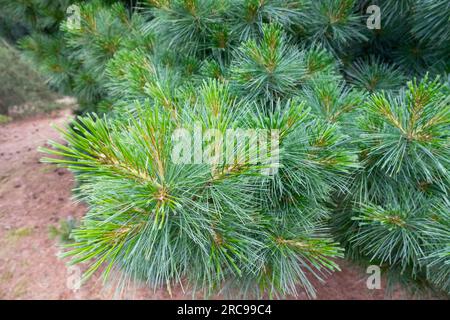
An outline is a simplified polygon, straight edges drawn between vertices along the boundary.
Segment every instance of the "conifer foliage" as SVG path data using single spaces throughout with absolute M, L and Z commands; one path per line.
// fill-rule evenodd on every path
M 78 97 L 83 115 L 61 132 L 69 145 L 52 143 L 53 149 L 42 150 L 57 157 L 46 157 L 43 161 L 60 164 L 74 171 L 80 183 L 75 194 L 91 208 L 73 234 L 75 241 L 63 255 L 73 257 L 73 263 L 90 262 L 86 277 L 101 269 L 104 275 L 143 280 L 153 288 L 165 286 L 169 291 L 180 283 L 208 295 L 229 290 L 244 296 L 293 296 L 304 290 L 314 298 L 314 278 L 325 282 L 328 274 L 339 269 L 335 257 L 346 257 L 382 267 L 414 281 L 425 281 L 432 287 L 450 293 L 450 215 L 450 90 L 448 78 L 450 67 L 450 6 L 447 0 L 220 0 L 152 0 L 141 2 L 79 1 L 79 27 L 74 28 L 63 19 L 45 20 L 55 5 L 63 13 L 72 2 L 51 2 L 34 0 L 20 2 L 25 10 L 13 10 L 18 17 L 33 16 L 30 35 L 19 42 L 23 49 L 40 66 L 53 86 Z M 368 29 L 366 9 L 371 4 L 381 8 L 381 29 Z M 226 161 L 231 153 L 239 155 L 231 161 Z M 238 136 L 228 140 L 230 132 Z

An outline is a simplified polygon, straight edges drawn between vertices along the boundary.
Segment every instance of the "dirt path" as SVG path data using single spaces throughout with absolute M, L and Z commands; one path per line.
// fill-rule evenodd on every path
M 141 287 L 132 287 L 119 297 L 110 286 L 104 287 L 98 278 L 94 278 L 78 290 L 70 290 L 73 277 L 77 275 L 77 269 L 68 269 L 63 261 L 56 256 L 59 251 L 56 241 L 49 238 L 49 227 L 58 225 L 60 220 L 71 216 L 80 218 L 87 209 L 81 204 L 77 204 L 72 201 L 70 191 L 74 184 L 73 177 L 68 171 L 40 163 L 41 155 L 35 150 L 40 146 L 44 146 L 48 139 L 59 140 L 59 135 L 49 124 L 63 125 L 70 116 L 70 110 L 63 110 L 52 114 L 19 121 L 0 126 L 0 299 L 107 299 L 111 298 L 138 299 L 170 299 L 169 294 L 163 289 L 154 292 Z M 367 290 L 366 285 L 366 273 L 342 260 L 341 266 L 344 270 L 331 276 L 324 285 L 318 285 L 318 299 L 384 299 L 384 290 Z M 175 299 L 191 299 L 190 294 L 184 294 L 179 290 L 173 290 Z M 395 298 L 406 298 L 401 292 L 396 292 Z

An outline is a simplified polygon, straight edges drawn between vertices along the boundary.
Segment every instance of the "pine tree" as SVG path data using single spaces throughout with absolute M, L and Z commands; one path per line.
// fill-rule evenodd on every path
M 34 63 L 41 67 L 41 72 L 47 76 L 50 86 L 65 94 L 77 96 L 81 113 L 93 111 L 104 112 L 110 110 L 111 103 L 108 99 L 104 86 L 108 82 L 104 76 L 106 64 L 119 49 L 141 47 L 147 51 L 152 45 L 152 36 L 143 29 L 144 18 L 140 15 L 133 14 L 127 7 L 119 2 L 109 1 L 84 1 L 80 4 L 74 0 L 61 1 L 31 0 L 12 2 L 4 0 L 0 4 L 12 21 L 18 21 L 28 29 L 30 34 L 20 40 L 20 45 Z M 72 26 L 66 18 L 74 4 L 79 10 L 79 26 Z
M 19 116 L 32 113 L 37 111 L 50 110 L 56 107 L 54 100 L 58 97 L 44 84 L 45 80 L 34 68 L 22 58 L 19 51 L 2 39 L 0 37 L 0 66 L 3 82 L 0 88 L 0 115 L 5 116 Z M 29 108 L 26 104 L 30 104 Z
M 346 225 L 341 227 L 343 238 L 348 244 L 350 254 L 366 256 L 380 264 L 386 264 L 413 277 L 427 277 L 437 279 L 444 290 L 448 291 L 448 281 L 432 274 L 430 268 L 440 270 L 441 274 L 448 273 L 448 260 L 442 252 L 448 252 L 449 231 L 448 224 L 449 161 L 450 157 L 448 145 L 449 139 L 450 110 L 448 89 L 437 80 L 432 81 L 425 77 L 422 81 L 414 80 L 397 93 L 379 93 L 371 95 L 366 102 L 358 124 L 359 134 L 360 162 L 363 167 L 361 171 L 356 173 L 350 195 L 350 203 L 344 212 Z
M 116 267 L 126 279 L 141 279 L 154 287 L 166 286 L 169 290 L 179 282 L 210 295 L 227 288 L 244 295 L 296 296 L 299 286 L 314 297 L 312 278 L 324 279 L 325 274 L 338 269 L 334 257 L 345 256 L 364 263 L 378 264 L 389 271 L 449 292 L 449 208 L 450 48 L 450 8 L 447 0 L 314 0 L 155 0 L 129 5 L 96 0 L 79 3 L 81 28 L 72 28 L 60 18 L 56 29 L 36 19 L 30 36 L 20 41 L 22 48 L 41 66 L 54 86 L 76 95 L 85 114 L 62 132 L 69 146 L 53 143 L 53 149 L 45 152 L 63 157 L 44 159 L 72 169 L 80 183 L 76 194 L 91 208 L 74 234 L 75 242 L 64 256 L 72 256 L 74 263 L 90 261 L 87 277 L 102 267 L 105 277 Z M 274 133 L 278 138 L 278 148 L 266 141 L 239 139 L 232 151 L 247 152 L 247 156 L 230 163 L 223 162 L 228 153 L 218 137 L 226 137 L 229 130 Z M 368 30 L 366 8 L 373 3 L 381 8 L 381 29 Z M 262 147 L 274 161 L 252 161 L 260 155 L 252 146 Z M 175 161 L 173 151 L 183 149 L 182 162 Z M 31 1 L 41 8 L 47 1 Z M 48 14 L 38 10 L 34 15 L 42 17 Z M 191 148 L 181 149 L 180 140 Z M 197 134 L 208 138 L 195 141 Z

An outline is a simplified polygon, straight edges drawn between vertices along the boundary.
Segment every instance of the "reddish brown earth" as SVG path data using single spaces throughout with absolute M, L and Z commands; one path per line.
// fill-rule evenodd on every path
M 71 116 L 70 110 L 62 110 L 49 115 L 42 115 L 29 119 L 16 121 L 0 126 L 0 299 L 109 299 L 113 298 L 128 299 L 191 299 L 191 295 L 179 289 L 172 289 L 172 298 L 165 289 L 154 291 L 134 285 L 120 294 L 115 293 L 114 285 L 103 286 L 101 279 L 96 276 L 78 290 L 70 290 L 73 277 L 77 274 L 75 270 L 67 268 L 65 262 L 56 256 L 60 250 L 57 241 L 49 238 L 49 226 L 58 226 L 61 219 L 66 219 L 71 216 L 80 218 L 87 209 L 83 204 L 73 202 L 70 189 L 74 186 L 73 175 L 66 170 L 50 165 L 40 163 L 41 154 L 36 151 L 39 146 L 44 146 L 49 139 L 59 140 L 59 135 L 49 124 L 64 125 Z M 385 299 L 385 290 L 369 290 L 366 286 L 367 276 L 363 270 L 344 261 L 340 261 L 342 271 L 335 273 L 328 278 L 325 284 L 317 284 L 319 299 Z M 408 298 L 401 289 L 394 293 L 393 298 Z M 302 294 L 299 299 L 307 299 L 306 295 Z

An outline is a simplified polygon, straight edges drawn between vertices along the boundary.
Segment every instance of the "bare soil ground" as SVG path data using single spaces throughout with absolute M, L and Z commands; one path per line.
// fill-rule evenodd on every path
M 120 294 L 116 294 L 113 283 L 105 287 L 99 278 L 95 277 L 77 290 L 70 289 L 73 278 L 76 272 L 66 266 L 66 262 L 57 257 L 59 250 L 57 241 L 49 238 L 49 227 L 58 225 L 60 220 L 71 216 L 79 218 L 88 210 L 83 204 L 72 202 L 71 191 L 74 185 L 73 175 L 66 170 L 40 163 L 41 154 L 36 151 L 39 146 L 44 146 L 49 139 L 58 140 L 60 136 L 49 124 L 63 126 L 71 116 L 70 110 L 60 110 L 52 113 L 10 123 L 0 126 L 0 299 L 179 299 L 192 299 L 192 294 L 183 292 L 180 288 L 172 290 L 172 297 L 165 288 L 155 291 L 134 284 Z M 385 290 L 369 290 L 366 286 L 367 275 L 362 269 L 344 261 L 339 261 L 343 271 L 332 274 L 324 284 L 317 283 L 318 299 L 386 299 Z M 388 298 L 403 299 L 408 297 L 403 290 L 398 290 Z M 298 299 L 307 299 L 306 294 L 302 294 Z

